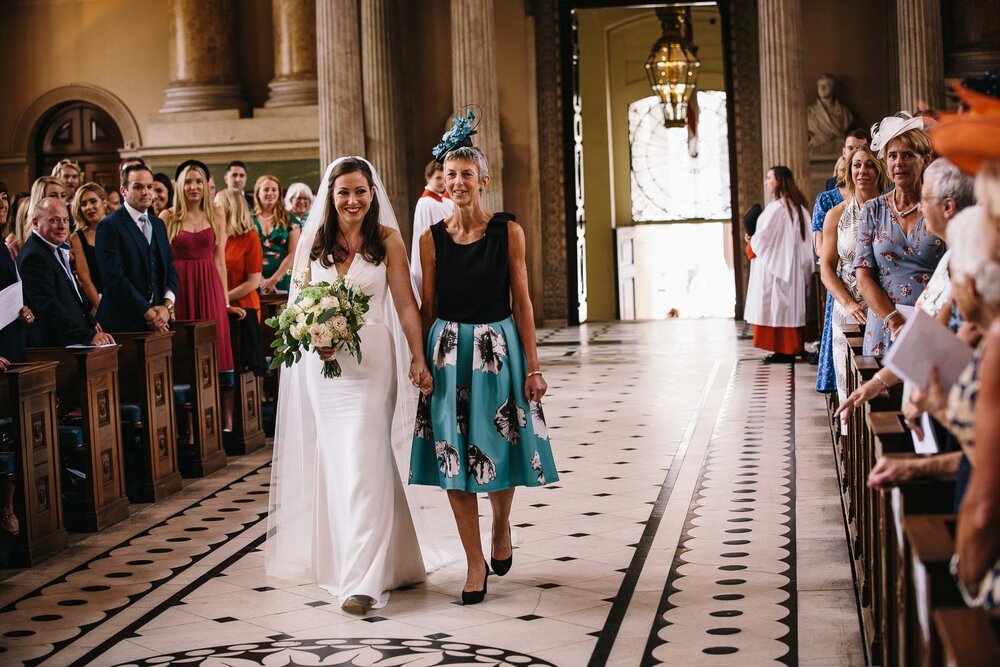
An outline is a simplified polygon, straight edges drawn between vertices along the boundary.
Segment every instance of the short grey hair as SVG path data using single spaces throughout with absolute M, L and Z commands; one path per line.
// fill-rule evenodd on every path
M 311 201 L 315 198 L 315 196 L 308 184 L 301 182 L 294 182 L 287 188 L 285 199 L 285 205 L 288 210 L 291 210 L 294 201 L 301 194 L 307 195 Z
M 974 204 L 974 182 L 973 178 L 964 174 L 952 163 L 944 158 L 938 158 L 927 167 L 923 175 L 924 181 L 929 184 L 934 196 L 940 199 L 949 198 L 955 200 L 958 211 Z
M 30 221 L 33 225 L 35 222 L 43 217 L 49 217 L 53 214 L 48 209 L 56 205 L 61 205 L 67 212 L 67 216 L 69 216 L 69 208 L 63 199 L 56 197 L 44 197 L 34 205 L 30 212 Z
M 445 155 L 442 164 L 446 164 L 450 160 L 458 159 L 472 162 L 476 164 L 480 175 L 480 180 L 489 177 L 489 168 L 488 161 L 485 155 L 479 148 L 472 146 L 463 146 L 450 150 Z
M 949 223 L 947 231 L 947 240 L 951 250 L 949 268 L 953 280 L 957 278 L 965 278 L 973 280 L 977 291 L 982 299 L 993 308 L 1000 307 L 1000 264 L 997 260 L 995 254 L 997 231 L 980 206 L 970 206 L 955 216 Z

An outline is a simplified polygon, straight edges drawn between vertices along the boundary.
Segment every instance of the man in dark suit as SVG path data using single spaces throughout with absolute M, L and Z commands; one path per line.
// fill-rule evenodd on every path
M 43 346 L 65 346 L 74 344 L 91 345 L 114 344 L 113 338 L 102 331 L 91 314 L 91 305 L 75 280 L 69 262 L 69 246 L 66 242 L 70 232 L 69 215 L 64 202 L 60 198 L 48 197 L 39 202 L 31 213 L 33 232 L 26 241 L 17 258 L 18 269 L 21 276 L 24 301 L 31 309 L 36 319 L 37 343 Z
M 97 320 L 107 330 L 113 332 L 131 332 L 151 330 L 166 330 L 173 315 L 177 278 L 165 224 L 153 215 L 150 207 L 154 197 L 153 174 L 146 165 L 132 165 L 123 169 L 121 182 L 122 206 L 117 211 L 104 218 L 99 225 L 96 240 L 96 254 L 105 288 L 97 312 Z

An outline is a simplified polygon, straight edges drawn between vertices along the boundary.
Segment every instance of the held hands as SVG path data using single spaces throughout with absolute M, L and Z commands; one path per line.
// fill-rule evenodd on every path
M 411 361 L 408 377 L 413 385 L 418 388 L 423 395 L 428 395 L 432 393 L 433 389 L 433 378 L 425 362 L 416 360 Z
M 527 378 L 525 382 L 525 396 L 528 401 L 540 401 L 547 390 L 548 386 L 541 374 L 537 373 Z
M 273 275 L 271 278 L 267 278 L 261 281 L 259 289 L 260 293 L 265 295 L 274 293 L 277 281 Z
M 35 318 L 31 310 L 28 306 L 22 306 L 19 312 L 19 318 L 23 323 L 30 324 L 34 322 Z
M 148 328 L 154 331 L 167 331 L 170 318 L 170 314 L 168 310 L 165 306 L 155 306 L 148 309 L 144 315 Z
M 99 325 L 97 325 L 95 335 L 90 344 L 93 345 L 112 345 L 116 343 L 110 334 L 103 332 Z
M 238 320 L 243 320 L 246 316 L 246 311 L 242 308 L 236 306 L 228 305 L 227 308 L 227 313 L 236 315 Z

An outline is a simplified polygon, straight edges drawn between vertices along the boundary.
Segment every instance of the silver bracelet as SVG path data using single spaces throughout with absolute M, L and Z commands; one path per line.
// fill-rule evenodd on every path
M 900 315 L 899 311 L 894 309 L 883 319 L 883 328 L 884 332 L 889 330 L 889 321 L 893 316 Z

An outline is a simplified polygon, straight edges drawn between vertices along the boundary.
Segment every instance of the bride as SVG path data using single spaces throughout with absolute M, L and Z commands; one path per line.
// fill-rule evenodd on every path
M 405 249 L 394 215 L 377 172 L 366 159 L 346 156 L 328 166 L 296 251 L 288 303 L 292 303 L 303 286 L 319 281 L 334 282 L 340 275 L 372 296 L 361 335 L 362 363 L 343 354 L 341 377 L 325 379 L 321 371 L 324 360 L 334 358 L 332 348 L 306 353 L 299 362 L 281 372 L 271 478 L 265 564 L 268 576 L 313 581 L 340 599 L 343 610 L 361 614 L 387 604 L 389 590 L 425 580 L 425 573 L 443 565 L 458 552 L 445 544 L 447 508 L 431 496 L 409 497 L 399 476 L 397 461 L 407 461 L 416 400 L 415 385 L 427 394 L 433 385 L 424 357 L 419 313 L 411 282 Z

